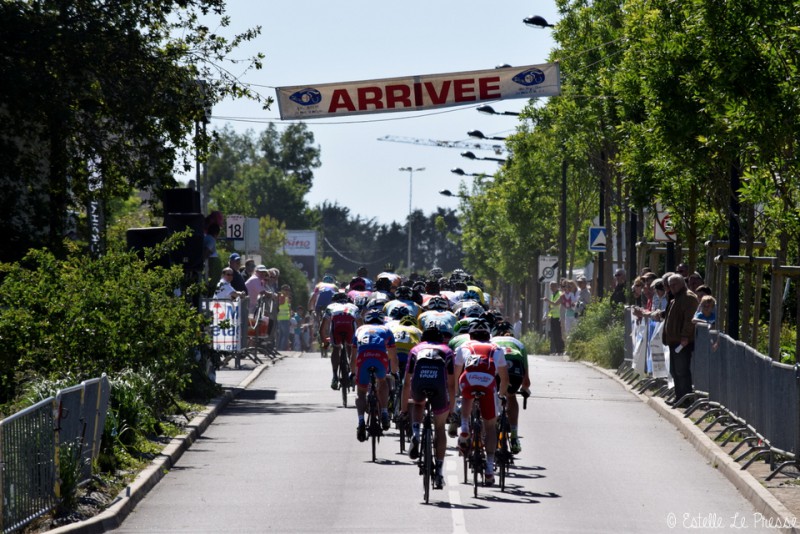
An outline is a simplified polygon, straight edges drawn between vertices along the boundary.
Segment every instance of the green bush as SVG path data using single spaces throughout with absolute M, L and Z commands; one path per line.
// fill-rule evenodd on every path
M 612 306 L 607 298 L 593 301 L 586 309 L 586 313 L 578 320 L 567 341 L 567 351 L 572 359 L 590 361 L 607 368 L 617 368 L 624 359 L 624 337 L 623 308 L 618 306 Z
M 549 337 L 545 334 L 534 331 L 529 331 L 523 335 L 521 340 L 524 344 L 527 350 L 528 354 L 549 354 Z
M 62 261 L 46 250 L 31 250 L 19 264 L 0 264 L 0 404 L 7 404 L 24 391 L 27 383 L 70 377 L 75 383 L 107 373 L 111 377 L 127 369 L 146 369 L 163 382 L 164 388 L 177 394 L 181 393 L 195 363 L 192 348 L 205 343 L 204 320 L 184 297 L 176 297 L 175 292 L 183 283 L 183 273 L 179 267 L 146 269 L 146 264 L 131 253 L 111 252 L 98 260 L 74 252 Z

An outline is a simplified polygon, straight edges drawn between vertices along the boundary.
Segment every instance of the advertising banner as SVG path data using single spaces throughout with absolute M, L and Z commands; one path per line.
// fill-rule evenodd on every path
M 285 87 L 278 87 L 276 91 L 281 119 L 307 119 L 377 113 L 427 110 L 508 99 L 556 96 L 560 94 L 560 73 L 558 63 L 545 64 L 443 74 L 422 75 L 383 79 Z
M 244 348 L 243 337 L 245 330 L 242 325 L 243 321 L 243 315 L 241 312 L 241 299 L 233 301 L 226 299 L 211 299 L 206 301 L 208 309 L 211 313 L 213 321 L 212 329 L 213 349 L 220 351 L 239 351 Z
M 295 266 L 303 272 L 309 280 L 313 281 L 316 274 L 317 236 L 317 232 L 313 230 L 286 230 L 286 238 L 283 249 L 284 253 L 290 256 Z

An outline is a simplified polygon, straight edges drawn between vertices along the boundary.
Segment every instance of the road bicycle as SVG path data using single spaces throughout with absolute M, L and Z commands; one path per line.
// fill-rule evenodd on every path
M 484 392 L 476 391 L 473 398 L 473 403 L 469 426 L 469 444 L 467 452 L 463 455 L 464 465 L 464 484 L 468 483 L 468 469 L 472 471 L 472 479 L 474 491 L 474 497 L 477 497 L 479 483 L 484 485 L 485 481 L 486 459 L 484 446 L 483 425 L 483 420 L 480 413 L 480 398 L 484 396 Z
M 380 418 L 380 409 L 378 400 L 376 370 L 375 366 L 370 366 L 368 369 L 370 377 L 370 381 L 367 392 L 367 417 L 366 426 L 369 437 L 371 441 L 372 457 L 372 461 L 376 462 L 376 447 L 383 433 Z
M 348 391 L 351 386 L 350 379 L 350 357 L 346 348 L 344 335 L 342 335 L 342 345 L 339 347 L 334 346 L 333 351 L 338 351 L 339 355 L 338 375 L 339 385 L 342 397 L 342 406 L 347 408 Z
M 435 476 L 435 459 L 434 451 L 435 451 L 432 407 L 429 398 L 432 392 L 424 391 L 423 393 L 426 397 L 426 401 L 423 415 L 423 419 L 420 434 L 420 455 L 417 461 L 420 473 L 423 477 L 424 499 L 426 504 L 429 503 L 429 497 L 432 481 L 432 477 Z
M 507 401 L 506 397 L 501 397 L 502 408 L 500 415 L 497 420 L 497 447 L 495 456 L 499 478 L 500 490 L 504 492 L 506 476 L 508 475 L 510 467 L 513 463 L 513 455 L 510 448 L 511 428 L 509 419 L 507 415 L 506 407 Z
M 390 391 L 389 410 L 391 416 L 399 432 L 400 448 L 400 454 L 405 453 L 405 446 L 410 437 L 410 419 L 407 417 L 401 417 L 402 409 L 401 403 L 402 395 L 403 383 L 401 379 L 402 375 L 399 374 L 395 376 L 395 387 Z

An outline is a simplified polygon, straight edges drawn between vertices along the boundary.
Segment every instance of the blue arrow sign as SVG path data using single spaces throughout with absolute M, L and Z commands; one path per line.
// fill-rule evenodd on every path
M 606 252 L 606 228 L 599 226 L 593 226 L 589 228 L 589 250 L 593 252 Z

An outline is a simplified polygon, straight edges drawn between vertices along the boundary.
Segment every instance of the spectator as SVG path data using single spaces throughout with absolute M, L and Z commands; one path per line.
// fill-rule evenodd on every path
M 558 282 L 552 281 L 550 284 L 551 297 L 542 297 L 542 300 L 548 303 L 549 307 L 545 316 L 546 320 L 549 321 L 550 333 L 550 354 L 562 354 L 564 351 L 564 341 L 562 335 L 560 316 L 560 307 L 561 295 Z
M 688 265 L 684 263 L 680 263 L 677 267 L 676 269 L 676 273 L 680 275 L 686 279 L 689 277 L 689 270 Z
M 522 335 L 522 313 L 520 312 L 516 321 L 513 326 L 514 337 L 517 339 L 521 339 Z
M 645 299 L 643 295 L 644 285 L 644 279 L 640 276 L 634 280 L 632 287 L 633 305 L 638 307 L 643 308 L 645 304 Z
M 698 296 L 701 300 L 703 296 L 712 296 L 712 293 L 711 288 L 705 285 L 699 285 L 695 290 L 691 290 Z
M 698 287 L 700 287 L 704 282 L 703 278 L 698 272 L 694 272 L 688 276 L 687 281 L 687 285 L 689 290 L 696 293 Z
M 233 277 L 231 284 L 236 291 L 247 293 L 247 289 L 244 278 L 240 272 L 241 260 L 241 256 L 237 253 L 233 252 L 229 258 L 229 266 L 233 271 Z
M 245 294 L 237 291 L 232 285 L 231 281 L 234 275 L 234 270 L 230 267 L 226 267 L 222 269 L 220 280 L 216 286 L 216 290 L 213 296 L 214 299 L 228 299 L 235 300 L 244 295 Z
M 703 323 L 708 324 L 711 329 L 715 329 L 716 315 L 716 300 L 711 296 L 705 296 L 700 300 L 700 304 L 692 320 L 693 324 Z
M 563 295 L 562 296 L 562 305 L 565 312 L 565 337 L 568 337 L 574 326 L 577 321 L 578 288 L 575 281 L 567 279 L 562 286 Z
M 668 285 L 673 298 L 667 307 L 665 322 L 662 335 L 663 343 L 669 347 L 670 353 L 670 372 L 674 381 L 675 400 L 673 406 L 677 408 L 686 406 L 683 397 L 693 392 L 693 385 L 691 371 L 691 359 L 694 346 L 694 326 L 692 320 L 698 307 L 698 301 L 696 295 L 687 288 L 684 277 L 679 274 L 673 274 L 668 279 Z
M 266 282 L 268 269 L 262 264 L 255 267 L 253 274 L 245 283 L 250 306 L 249 308 L 251 315 L 254 314 L 256 309 L 259 295 L 269 293 Z
M 291 319 L 293 314 L 292 299 L 292 292 L 291 287 L 287 284 L 283 284 L 278 295 L 278 303 L 279 307 L 276 315 L 278 325 L 277 340 L 277 347 L 279 351 L 283 351 L 290 350 Z
M 253 274 L 255 270 L 256 266 L 254 259 L 247 259 L 242 273 L 244 280 L 247 281 Z
M 302 325 L 302 350 L 305 352 L 310 352 L 312 348 L 312 332 L 314 320 L 310 310 L 304 310 L 303 307 L 299 307 L 300 313 L 303 318 Z
M 626 301 L 625 289 L 626 283 L 626 273 L 624 269 L 620 268 L 616 270 L 614 275 L 615 281 L 615 286 L 611 296 L 611 301 L 612 305 L 624 305 Z

